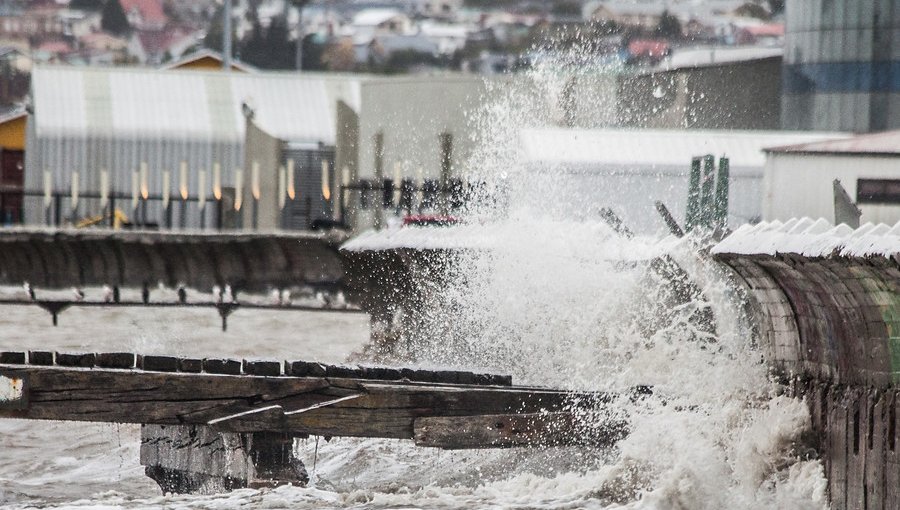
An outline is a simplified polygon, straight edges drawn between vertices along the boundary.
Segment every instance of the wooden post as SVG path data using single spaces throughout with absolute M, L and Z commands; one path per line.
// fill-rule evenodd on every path
M 293 437 L 285 434 L 264 432 L 248 433 L 217 432 L 207 426 L 193 425 L 141 425 L 141 439 L 140 460 L 148 477 L 157 482 L 164 493 L 213 493 L 242 488 L 272 487 L 282 485 L 303 485 L 309 480 L 304 464 L 293 455 Z
M 383 132 L 379 132 L 374 135 L 374 180 L 373 182 L 383 186 L 384 180 L 384 170 L 383 166 L 384 150 L 384 136 Z M 383 226 L 383 213 L 382 208 L 376 205 L 373 212 L 374 214 L 374 226 L 377 228 Z M 377 204 L 377 200 L 372 202 Z
M 729 192 L 729 180 L 730 176 L 729 163 L 729 159 L 724 156 L 720 158 L 718 172 L 716 181 L 715 200 L 715 228 L 722 232 L 727 228 L 728 224 Z
M 706 155 L 703 159 L 703 170 L 699 216 L 699 222 L 703 227 L 707 229 L 711 228 L 713 221 L 714 213 L 713 209 L 714 205 L 714 199 L 713 195 L 714 191 L 715 178 L 714 171 L 715 161 L 713 155 Z
M 688 200 L 686 210 L 685 230 L 690 233 L 697 224 L 699 220 L 700 202 L 701 158 L 693 158 L 691 164 L 690 176 L 688 192 Z
M 443 133 L 439 135 L 440 149 L 440 162 L 441 166 L 440 181 L 440 187 L 441 193 L 438 200 L 441 213 L 445 215 L 449 213 L 449 199 L 448 195 L 450 180 L 452 172 L 453 135 L 449 133 Z

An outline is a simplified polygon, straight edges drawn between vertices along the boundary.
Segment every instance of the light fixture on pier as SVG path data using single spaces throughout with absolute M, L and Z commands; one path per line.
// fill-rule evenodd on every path
M 186 162 L 182 161 L 180 164 L 180 185 L 179 187 L 182 200 L 185 201 L 187 200 L 189 191 L 188 186 L 188 167 Z
M 140 189 L 141 197 L 146 201 L 149 197 L 148 170 L 147 164 L 144 162 L 142 162 L 140 168 Z
M 222 197 L 221 180 L 221 165 L 217 162 L 213 164 L 213 195 L 216 201 L 220 201 Z
M 243 173 L 242 169 L 235 169 L 234 183 L 235 195 L 234 207 L 235 211 L 240 211 L 242 205 L 243 195 Z
M 295 186 L 295 163 L 293 159 L 289 159 L 287 162 L 287 194 L 290 199 L 294 200 L 296 195 Z
M 327 160 L 323 159 L 321 163 L 322 172 L 321 181 L 322 195 L 325 201 L 329 201 L 331 197 L 331 194 L 329 178 L 329 163 Z

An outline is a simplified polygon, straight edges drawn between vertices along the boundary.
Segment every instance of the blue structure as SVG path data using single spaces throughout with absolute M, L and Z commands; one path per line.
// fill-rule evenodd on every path
M 866 132 L 900 128 L 900 0 L 792 0 L 786 3 L 786 30 L 783 80 L 782 127 L 786 129 L 824 130 Z

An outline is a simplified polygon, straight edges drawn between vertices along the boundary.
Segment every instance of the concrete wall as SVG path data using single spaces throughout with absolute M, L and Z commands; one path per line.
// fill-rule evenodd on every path
M 338 171 L 334 173 L 334 187 L 336 200 L 341 200 L 341 189 L 344 169 L 346 169 L 350 183 L 356 182 L 359 176 L 360 115 L 344 101 L 338 101 L 337 108 L 337 144 L 335 154 L 335 167 Z M 346 189 L 343 205 L 339 203 L 336 212 L 345 216 L 337 218 L 349 225 L 356 224 L 355 208 L 350 205 L 358 202 L 358 193 Z
M 858 178 L 898 179 L 897 169 L 900 164 L 900 157 L 887 155 L 881 156 L 809 154 L 769 152 L 767 158 L 763 183 L 763 219 L 767 221 L 776 220 L 782 221 L 795 217 L 823 218 L 834 222 L 834 209 L 832 181 L 837 178 L 855 202 Z M 885 223 L 891 225 L 900 220 L 900 205 L 859 204 L 862 211 L 861 222 Z
M 260 129 L 253 121 L 248 119 L 245 132 L 245 151 L 243 199 L 241 214 L 244 228 L 253 228 L 254 202 L 252 176 L 252 170 L 254 163 L 259 165 L 259 190 L 260 194 L 258 206 L 256 213 L 257 220 L 256 227 L 261 230 L 272 230 L 281 227 L 281 211 L 278 204 L 278 174 L 281 163 L 283 142 Z
M 781 57 L 774 57 L 749 61 L 688 68 L 634 75 L 621 75 L 618 81 L 617 95 L 618 121 L 620 125 L 649 128 L 730 129 L 750 129 L 771 130 L 780 128 L 781 91 Z
M 789 382 L 794 394 L 805 398 L 812 416 L 813 444 L 824 461 L 831 503 L 834 510 L 900 508 L 900 457 L 897 450 L 897 383 L 900 379 L 900 259 L 895 256 L 869 258 L 833 257 L 810 259 L 797 255 L 726 255 L 717 257 L 732 268 L 746 286 L 758 326 L 760 345 L 776 373 Z

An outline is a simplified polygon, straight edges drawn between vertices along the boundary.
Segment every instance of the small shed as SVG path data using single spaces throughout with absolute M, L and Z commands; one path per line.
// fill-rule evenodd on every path
M 861 222 L 893 224 L 900 220 L 900 131 L 888 131 L 882 133 L 837 137 L 824 141 L 782 145 L 766 149 L 763 207 L 763 215 L 766 220 L 784 220 L 794 217 L 808 216 L 814 218 L 822 217 L 830 221 L 834 220 L 833 180 L 838 180 L 862 212 Z

